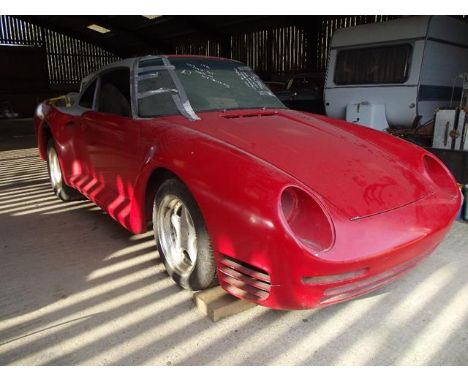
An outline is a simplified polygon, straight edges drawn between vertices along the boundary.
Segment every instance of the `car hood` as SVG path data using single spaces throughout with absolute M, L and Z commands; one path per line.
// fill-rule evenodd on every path
M 394 209 L 421 199 L 430 192 L 417 171 L 404 165 L 398 156 L 364 139 L 360 135 L 345 128 L 307 114 L 287 110 L 271 112 L 253 112 L 207 113 L 203 115 L 196 128 L 214 137 L 239 148 L 275 166 L 309 187 L 335 206 L 350 219 L 356 219 Z

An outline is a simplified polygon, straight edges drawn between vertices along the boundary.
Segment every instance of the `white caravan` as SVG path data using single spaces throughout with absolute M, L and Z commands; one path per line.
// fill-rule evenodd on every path
M 383 23 L 369 24 L 337 30 L 334 34 L 331 42 L 324 93 L 326 115 L 382 130 L 388 127 L 410 127 L 414 124 L 424 124 L 432 119 L 436 108 L 456 106 L 460 97 L 462 82 L 462 73 L 468 71 L 468 22 L 445 16 L 419 16 L 401 18 Z

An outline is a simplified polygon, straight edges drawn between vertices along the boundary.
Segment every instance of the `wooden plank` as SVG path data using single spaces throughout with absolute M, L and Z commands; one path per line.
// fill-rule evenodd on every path
M 195 293 L 193 298 L 195 304 L 201 313 L 207 316 L 211 321 L 215 322 L 227 317 L 233 316 L 258 305 L 248 301 L 239 299 L 227 293 L 219 286 Z

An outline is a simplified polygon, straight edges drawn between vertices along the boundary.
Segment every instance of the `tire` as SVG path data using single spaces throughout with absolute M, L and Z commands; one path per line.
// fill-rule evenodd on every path
M 153 205 L 153 227 L 157 248 L 167 272 L 180 287 L 190 290 L 201 290 L 217 285 L 216 266 L 210 239 L 201 212 L 194 199 L 185 185 L 174 177 L 162 183 L 156 194 Z
M 64 183 L 61 169 L 54 143 L 52 139 L 49 139 L 47 147 L 47 164 L 49 177 L 53 191 L 61 200 L 66 201 L 79 200 L 84 199 L 83 195 L 76 190 L 70 187 Z

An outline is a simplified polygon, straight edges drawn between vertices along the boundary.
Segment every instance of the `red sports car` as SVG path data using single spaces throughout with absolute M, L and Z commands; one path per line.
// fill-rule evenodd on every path
M 287 109 L 248 67 L 237 61 L 198 56 L 149 56 L 124 60 L 106 67 L 85 79 L 73 105 L 44 102 L 36 110 L 36 129 L 40 157 L 48 161 L 51 183 L 56 194 L 65 201 L 86 196 L 133 233 L 143 233 L 152 221 L 158 250 L 170 276 L 183 288 L 199 290 L 218 284 L 231 294 L 275 309 L 303 309 L 340 302 L 371 291 L 396 279 L 432 252 L 448 231 L 460 207 L 461 195 L 452 175 L 438 159 L 424 150 L 390 135 L 341 121 Z

